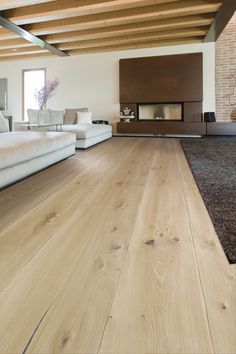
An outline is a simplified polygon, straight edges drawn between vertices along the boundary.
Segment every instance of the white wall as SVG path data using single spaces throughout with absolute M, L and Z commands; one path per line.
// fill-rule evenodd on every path
M 60 84 L 56 96 L 51 99 L 48 104 L 48 108 L 61 109 L 86 106 L 92 111 L 94 118 L 103 118 L 112 121 L 119 115 L 119 59 L 125 58 L 178 54 L 198 52 L 203 52 L 203 73 L 204 83 L 203 92 L 204 96 L 203 111 L 215 111 L 215 44 L 209 43 L 207 44 L 199 44 L 174 46 L 107 53 L 84 55 L 62 58 L 52 58 L 36 60 L 23 60 L 0 63 L 0 78 L 8 78 L 8 110 L 13 116 L 16 121 L 22 119 L 22 69 L 37 68 L 45 67 L 47 72 L 47 78 L 52 79 L 59 78 Z

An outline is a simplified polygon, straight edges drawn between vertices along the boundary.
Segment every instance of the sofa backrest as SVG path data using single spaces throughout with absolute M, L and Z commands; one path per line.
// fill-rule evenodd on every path
M 77 116 L 76 112 L 88 112 L 88 108 L 84 107 L 85 108 L 77 108 L 69 109 L 65 109 L 64 122 L 65 126 L 66 125 L 76 124 L 77 122 Z
M 39 122 L 39 110 L 37 109 L 27 109 L 27 113 L 30 125 L 31 124 L 38 124 Z
M 57 124 L 55 123 L 59 124 L 57 123 L 63 124 L 64 120 L 64 112 L 60 110 L 54 110 L 50 109 L 49 111 L 50 115 L 50 123 L 54 123 Z
M 59 123 L 63 124 L 64 116 L 64 112 L 59 110 L 46 109 L 42 110 L 36 109 L 28 109 L 27 112 L 30 124 L 46 124 Z

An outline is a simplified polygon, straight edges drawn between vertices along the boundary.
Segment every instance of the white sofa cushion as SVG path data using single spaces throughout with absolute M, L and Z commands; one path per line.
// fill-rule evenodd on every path
M 49 111 L 50 117 L 50 124 L 52 123 L 59 124 L 57 123 L 62 124 L 63 124 L 64 118 L 64 112 L 60 110 L 54 110 L 50 109 Z
M 53 124 L 51 123 L 59 124 L 57 123 L 63 124 L 64 118 L 64 112 L 59 110 L 46 109 L 42 110 L 34 109 L 28 109 L 27 112 L 30 124 Z
M 9 132 L 9 124 L 7 119 L 5 118 L 4 117 L 2 113 L 0 111 L 0 133 L 7 132 Z
M 77 124 L 92 124 L 92 112 L 76 112 L 77 116 Z
M 27 113 L 29 122 L 31 124 L 38 124 L 39 122 L 39 110 L 37 109 L 27 109 Z
M 99 136 L 112 131 L 112 127 L 110 125 L 102 124 L 75 124 L 77 125 L 71 124 L 73 125 L 63 125 L 62 130 L 65 132 L 70 132 L 76 134 L 76 138 L 79 139 L 85 139 L 93 137 Z
M 9 133 L 2 133 L 0 141 L 0 170 L 4 168 L 18 164 L 31 159 L 36 158 L 65 147 L 76 143 L 76 138 L 74 134 L 69 134 L 61 132 L 11 132 Z
M 82 108 L 79 108 L 65 109 L 64 121 L 64 125 L 67 125 L 76 124 L 77 120 L 77 112 L 88 112 L 88 108 L 86 107 Z

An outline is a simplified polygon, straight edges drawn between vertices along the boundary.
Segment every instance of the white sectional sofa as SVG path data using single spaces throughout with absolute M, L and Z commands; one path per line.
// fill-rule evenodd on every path
M 73 133 L 76 135 L 76 148 L 83 148 L 85 149 L 93 145 L 103 141 L 112 137 L 112 129 L 110 125 L 102 124 L 73 124 L 71 125 L 63 125 L 62 129 L 64 132 L 68 132 Z
M 76 138 L 75 134 L 71 134 L 63 132 L 1 132 L 0 137 L 0 189 L 10 184 L 26 177 L 53 164 L 67 158 L 75 153 L 75 146 Z
M 33 124 L 39 123 L 44 124 L 50 123 L 61 124 L 61 131 L 72 133 L 76 135 L 76 148 L 81 148 L 85 149 L 93 145 L 112 137 L 112 127 L 107 124 L 92 124 L 92 120 L 90 124 L 82 123 L 84 124 L 77 123 L 77 112 L 82 113 L 88 113 L 88 108 L 76 108 L 72 109 L 66 109 L 65 112 L 56 110 L 48 109 L 42 111 L 30 109 L 28 110 L 29 122 Z M 28 126 L 22 127 L 22 122 L 15 125 L 15 126 L 18 131 L 18 124 L 20 130 L 26 130 Z M 47 128 L 38 128 L 41 130 L 56 130 L 56 126 L 51 126 Z M 34 127 L 33 129 L 39 129 Z

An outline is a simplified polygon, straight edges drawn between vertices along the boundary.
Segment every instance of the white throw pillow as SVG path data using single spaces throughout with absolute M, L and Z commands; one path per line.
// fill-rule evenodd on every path
M 77 124 L 92 124 L 92 112 L 76 112 L 77 116 Z
M 2 113 L 0 111 L 0 133 L 5 132 L 9 132 L 9 124 L 7 119 L 5 118 L 4 117 Z

